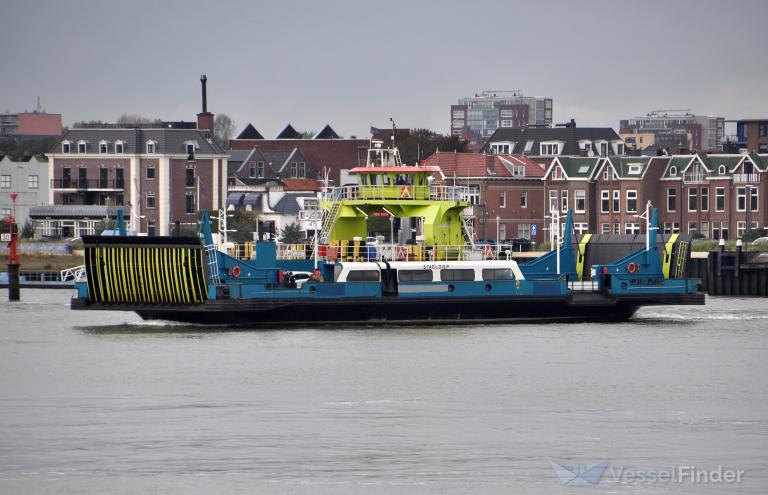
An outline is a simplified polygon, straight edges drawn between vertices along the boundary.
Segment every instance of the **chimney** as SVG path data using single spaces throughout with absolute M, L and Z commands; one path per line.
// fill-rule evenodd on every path
M 202 93 L 202 112 L 197 115 L 197 129 L 202 130 L 213 131 L 214 123 L 214 117 L 212 113 L 208 112 L 207 107 L 207 78 L 205 74 L 200 77 Z

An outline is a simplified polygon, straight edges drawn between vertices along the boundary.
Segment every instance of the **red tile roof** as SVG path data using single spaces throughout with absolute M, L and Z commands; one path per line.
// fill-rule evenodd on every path
M 546 170 L 543 166 L 524 156 L 520 155 L 470 153 L 436 152 L 421 162 L 422 165 L 437 166 L 441 168 L 443 175 L 447 178 L 454 176 L 461 177 L 513 177 L 512 166 L 525 166 L 525 177 L 543 177 Z
M 284 185 L 284 191 L 319 191 L 321 187 L 319 181 L 315 179 L 303 179 L 283 178 L 278 180 Z

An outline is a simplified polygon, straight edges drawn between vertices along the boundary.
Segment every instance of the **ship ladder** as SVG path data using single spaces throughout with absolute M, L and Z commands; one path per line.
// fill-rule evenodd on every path
M 341 200 L 343 192 L 342 188 L 335 188 L 332 193 L 330 206 L 324 213 L 322 221 L 322 229 L 320 235 L 320 239 L 323 243 L 328 242 L 330 235 L 333 230 L 338 219 L 341 206 Z

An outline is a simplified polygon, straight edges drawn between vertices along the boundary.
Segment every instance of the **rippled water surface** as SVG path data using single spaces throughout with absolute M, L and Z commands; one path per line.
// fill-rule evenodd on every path
M 309 328 L 300 330 L 238 331 L 143 321 L 131 313 L 75 312 L 68 310 L 69 291 L 23 290 L 21 303 L 7 303 L 7 291 L 0 290 L 0 493 L 8 493 L 386 493 L 768 493 L 768 299 L 710 298 L 705 307 L 648 308 L 625 324 L 566 324 L 412 327 Z M 686 464 L 711 471 L 719 466 L 746 471 L 741 484 L 641 483 L 616 482 L 607 469 L 597 486 L 562 486 L 549 461 L 590 466 L 606 460 L 614 470 L 658 470 Z

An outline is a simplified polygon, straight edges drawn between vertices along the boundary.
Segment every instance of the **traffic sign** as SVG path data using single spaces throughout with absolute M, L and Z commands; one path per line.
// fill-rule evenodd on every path
M 532 224 L 531 227 L 531 234 L 532 236 L 536 236 L 537 234 L 537 226 L 536 224 Z
M 0 235 L 0 242 L 10 242 L 12 239 L 12 234 L 10 233 L 3 233 L 1 234 Z

